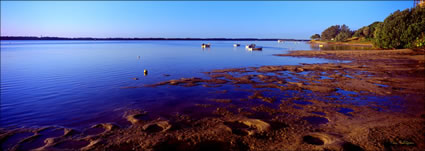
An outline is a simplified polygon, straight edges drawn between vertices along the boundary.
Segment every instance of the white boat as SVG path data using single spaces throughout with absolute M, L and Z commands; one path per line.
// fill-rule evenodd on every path
M 201 47 L 204 48 L 208 48 L 212 45 L 210 43 L 206 44 L 202 43 Z
M 262 51 L 262 47 L 255 47 L 251 48 L 248 48 L 248 50 L 253 51 Z
M 237 47 L 241 46 L 239 45 L 241 44 L 235 44 L 232 46 Z
M 251 45 L 246 45 L 246 48 L 255 48 L 257 46 L 254 44 L 249 44 Z
M 283 43 L 285 41 L 283 40 L 278 40 L 278 43 Z

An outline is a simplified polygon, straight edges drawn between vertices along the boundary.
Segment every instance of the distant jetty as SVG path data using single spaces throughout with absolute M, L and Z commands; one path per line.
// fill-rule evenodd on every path
M 297 39 L 286 39 L 266 38 L 102 38 L 82 37 L 75 38 L 61 37 L 41 37 L 21 36 L 2 36 L 1 38 L 0 36 L 0 40 L 195 40 L 216 41 L 275 41 L 279 40 L 284 41 L 309 41 L 311 40 Z

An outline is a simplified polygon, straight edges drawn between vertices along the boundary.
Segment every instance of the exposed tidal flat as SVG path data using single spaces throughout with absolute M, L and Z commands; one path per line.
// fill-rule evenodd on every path
M 398 50 L 313 50 L 306 44 L 297 44 L 306 49 L 274 43 L 260 43 L 265 49 L 261 52 L 248 52 L 241 48 L 232 48 L 226 44 L 212 44 L 211 48 L 202 50 L 199 44 L 195 45 L 197 52 L 224 52 L 214 57 L 233 56 L 220 61 L 226 65 L 209 67 L 205 70 L 197 70 L 196 66 L 207 67 L 211 64 L 203 65 L 205 60 L 187 66 L 192 70 L 179 66 L 182 71 L 192 71 L 188 73 L 171 72 L 179 68 L 168 67 L 164 72 L 158 72 L 147 66 L 141 66 L 139 75 L 131 73 L 127 74 L 129 81 L 113 85 L 120 94 L 132 91 L 126 98 L 138 97 L 136 102 L 120 101 L 129 105 L 116 112 L 116 120 L 105 122 L 99 120 L 97 124 L 88 123 L 86 127 L 74 128 L 59 121 L 59 126 L 50 126 L 46 123 L 39 127 L 5 128 L 1 129 L 2 149 L 19 150 L 37 149 L 42 150 L 220 150 L 422 150 L 425 146 L 424 142 L 425 122 L 425 58 L 423 50 L 402 49 Z M 147 57 L 139 52 L 125 57 L 133 56 L 134 60 L 143 62 Z M 105 106 L 112 105 L 111 110 L 120 105 L 104 101 Z M 141 74 L 145 67 L 150 71 L 146 77 Z M 2 102 L 4 97 L 3 76 L 2 76 Z M 151 76 L 158 78 L 154 80 L 142 81 Z M 179 49 L 179 42 L 169 49 Z M 305 58 L 322 58 L 323 60 L 309 60 Z M 288 51 L 289 49 L 306 50 L 310 51 Z M 293 62 L 286 62 L 294 58 L 301 59 Z M 236 61 L 236 56 L 247 60 Z M 147 92 L 159 94 L 155 95 L 142 94 Z M 96 57 L 102 57 L 101 53 L 96 53 Z M 185 59 L 191 59 L 199 56 L 191 56 Z M 108 95 L 100 95 L 99 99 Z M 2 57 L 2 71 L 4 65 Z M 243 53 L 254 56 L 249 57 Z

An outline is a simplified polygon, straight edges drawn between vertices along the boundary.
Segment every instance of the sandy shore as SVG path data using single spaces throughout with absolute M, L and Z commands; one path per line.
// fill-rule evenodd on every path
M 216 89 L 225 86 L 233 86 L 232 92 L 224 91 L 220 93 L 245 92 L 240 95 L 227 98 L 208 98 L 210 103 L 192 105 L 195 110 L 208 113 L 200 117 L 195 114 L 176 114 L 165 117 L 149 118 L 152 113 L 138 110 L 128 111 L 123 117 L 130 123 L 128 127 L 122 127 L 109 123 L 99 124 L 81 131 L 64 128 L 50 127 L 35 129 L 0 130 L 0 139 L 3 149 L 16 150 L 36 149 L 41 150 L 206 150 L 421 150 L 425 149 L 425 51 L 419 50 L 402 49 L 400 50 L 369 50 L 293 51 L 288 54 L 279 54 L 275 56 L 313 57 L 352 61 L 348 63 L 305 64 L 293 66 L 268 66 L 215 70 L 204 73 L 210 78 L 185 78 L 172 80 L 144 86 L 153 88 L 166 86 L 189 87 L 210 87 Z

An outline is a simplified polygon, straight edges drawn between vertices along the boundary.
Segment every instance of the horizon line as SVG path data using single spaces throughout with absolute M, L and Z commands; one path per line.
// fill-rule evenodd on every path
M 307 39 L 303 39 L 283 38 L 221 38 L 223 37 L 217 38 L 188 38 L 190 37 L 182 38 L 176 38 L 156 37 L 109 37 L 105 38 L 87 37 L 64 37 L 44 36 L 0 36 L 0 40 L 277 40 L 298 41 L 311 41 Z

